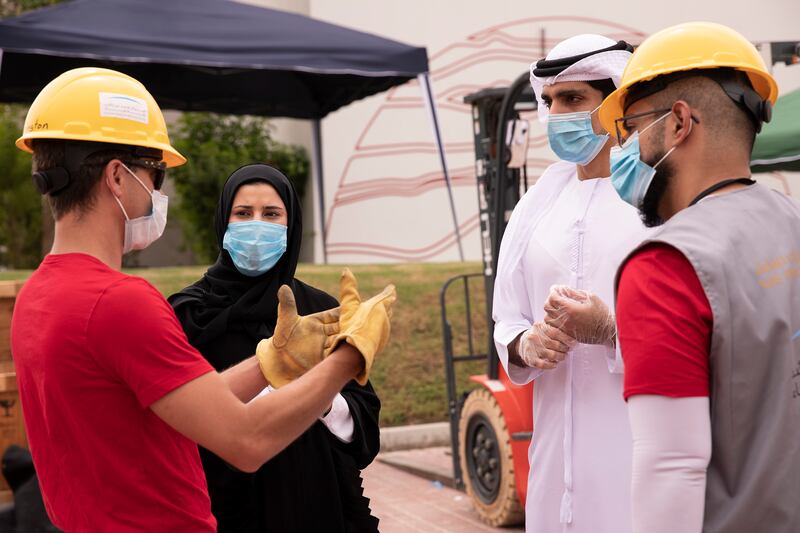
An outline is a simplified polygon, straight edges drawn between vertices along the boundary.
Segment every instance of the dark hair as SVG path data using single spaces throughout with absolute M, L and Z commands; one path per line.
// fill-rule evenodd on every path
M 662 91 L 679 81 L 688 78 L 706 78 L 714 81 L 724 89 L 725 83 L 734 83 L 752 91 L 753 87 L 746 74 L 728 67 L 708 69 L 695 69 L 670 73 L 637 83 L 630 87 L 623 101 L 625 110 L 637 101 Z M 745 108 L 741 106 L 743 110 L 747 112 Z
M 586 83 L 603 94 L 603 98 L 608 97 L 612 92 L 616 90 L 616 87 L 613 81 L 609 78 L 606 79 L 586 81 Z
M 638 83 L 631 87 L 625 97 L 624 106 L 625 111 L 638 100 L 650 98 L 649 102 L 656 108 L 670 108 L 677 100 L 683 100 L 703 114 L 706 128 L 714 132 L 709 141 L 715 144 L 715 148 L 729 150 L 732 144 L 741 145 L 749 152 L 752 148 L 760 123 L 749 111 L 728 96 L 720 83 L 738 83 L 745 87 L 751 87 L 746 77 L 730 69 L 706 69 L 685 71 L 657 77 L 651 80 Z
M 77 172 L 71 173 L 69 186 L 55 194 L 48 194 L 47 198 L 55 220 L 59 220 L 66 214 L 75 210 L 81 215 L 87 212 L 93 207 L 96 195 L 96 185 L 100 182 L 104 168 L 112 159 L 118 159 L 130 166 L 130 161 L 132 157 L 131 147 L 124 145 L 109 145 L 109 149 L 97 151 L 87 156 L 79 166 Z M 53 168 L 66 166 L 66 153 L 67 141 L 56 139 L 36 139 L 32 141 L 33 157 L 33 172 L 48 170 Z

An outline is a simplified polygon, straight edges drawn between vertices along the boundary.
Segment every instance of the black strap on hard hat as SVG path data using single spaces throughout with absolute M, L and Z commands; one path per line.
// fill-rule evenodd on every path
M 64 165 L 38 171 L 32 175 L 33 182 L 40 194 L 47 194 L 55 196 L 68 187 L 71 182 L 72 176 L 77 174 L 84 160 L 90 155 L 102 149 L 103 146 L 109 146 L 91 142 L 84 142 L 66 141 L 64 147 Z
M 99 152 L 113 150 L 118 150 L 129 152 L 133 158 L 161 160 L 163 155 L 162 150 L 147 147 L 83 141 L 66 141 L 64 149 L 64 165 L 34 172 L 31 178 L 40 194 L 45 195 L 55 196 L 68 187 L 72 180 L 72 177 L 77 175 L 81 166 L 87 157 Z
M 756 132 L 760 132 L 763 123 L 771 121 L 772 113 L 772 107 L 771 102 L 765 100 L 753 89 L 748 81 L 725 79 L 718 79 L 717 82 L 728 96 L 741 108 L 750 114 L 756 125 Z
M 38 171 L 32 174 L 32 179 L 36 188 L 41 195 L 49 194 L 54 197 L 70 184 L 70 173 L 65 167 L 55 167 L 44 171 Z
M 569 57 L 548 60 L 547 58 L 537 61 L 536 66 L 533 71 L 534 76 L 543 78 L 553 76 L 559 74 L 575 63 L 590 56 L 606 52 L 615 51 L 624 51 L 633 52 L 633 46 L 622 40 L 609 47 Z

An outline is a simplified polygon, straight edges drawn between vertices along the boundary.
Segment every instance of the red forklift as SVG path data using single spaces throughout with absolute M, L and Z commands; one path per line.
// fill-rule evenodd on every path
M 490 88 L 466 96 L 464 100 L 472 109 L 483 272 L 453 277 L 444 284 L 440 296 L 454 479 L 456 487 L 467 492 L 483 521 L 496 527 L 523 523 L 529 466 L 527 452 L 532 436 L 532 385 L 521 387 L 512 384 L 499 362 L 492 337 L 493 327 L 491 304 L 500 243 L 511 211 L 528 187 L 526 164 L 528 124 L 519 114 L 536 111 L 536 102 L 526 72 L 508 88 Z M 469 361 L 487 361 L 486 373 L 469 377 L 473 391 L 459 390 L 455 364 Z M 484 338 L 480 339 L 474 323 L 474 309 L 484 303 L 476 301 L 475 284 L 482 285 L 485 302 L 485 317 L 487 328 L 480 328 Z M 464 317 L 464 327 L 455 332 L 451 319 L 454 300 L 460 303 L 458 317 Z M 466 347 L 466 353 L 455 353 L 456 343 Z
M 521 387 L 512 384 L 499 362 L 493 340 L 492 297 L 500 243 L 508 220 L 514 207 L 529 186 L 527 173 L 528 123 L 521 115 L 537 110 L 527 71 L 506 88 L 490 88 L 468 95 L 464 99 L 472 108 L 476 177 L 479 209 L 483 272 L 455 277 L 447 281 L 441 290 L 440 299 L 454 479 L 456 487 L 467 492 L 481 518 L 492 527 L 523 523 L 529 470 L 528 451 L 533 432 L 532 406 L 533 384 Z M 800 41 L 757 43 L 768 65 L 780 64 L 800 65 Z M 469 376 L 469 385 L 464 386 L 463 372 L 457 372 L 457 364 L 485 360 L 487 373 Z M 486 328 L 476 328 L 476 308 L 485 305 Z M 477 300 L 475 287 L 482 281 L 485 303 Z M 454 328 L 453 323 L 456 316 L 462 324 Z M 456 346 L 463 349 L 456 354 Z M 455 303 L 460 304 L 455 314 Z

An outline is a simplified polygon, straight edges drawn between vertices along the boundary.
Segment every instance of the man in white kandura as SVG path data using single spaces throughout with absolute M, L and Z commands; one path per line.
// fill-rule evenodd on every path
M 608 533 L 630 533 L 630 493 L 631 437 L 622 390 L 622 361 L 616 346 L 616 329 L 612 312 L 614 274 L 621 261 L 647 234 L 634 208 L 621 200 L 610 181 L 609 153 L 615 141 L 600 125 L 595 112 L 605 97 L 616 89 L 632 49 L 624 40 L 617 42 L 599 35 L 578 35 L 557 44 L 545 58 L 531 65 L 531 81 L 539 106 L 540 120 L 547 122 L 549 144 L 560 160 L 549 167 L 515 207 L 502 241 L 493 303 L 494 337 L 501 361 L 513 383 L 524 384 L 534 380 L 534 432 L 529 454 L 530 465 L 526 509 L 526 530 L 531 533 L 575 532 Z

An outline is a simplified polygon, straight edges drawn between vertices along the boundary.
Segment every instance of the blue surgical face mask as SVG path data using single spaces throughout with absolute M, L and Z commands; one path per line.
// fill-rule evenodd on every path
M 227 228 L 223 240 L 223 248 L 228 251 L 234 264 L 238 271 L 247 276 L 255 277 L 270 271 L 286 251 L 287 243 L 287 226 L 263 221 L 231 222 Z
M 549 114 L 547 127 L 550 147 L 560 159 L 580 165 L 586 165 L 594 159 L 605 145 L 609 137 L 608 134 L 599 135 L 594 133 L 591 116 L 599 107 L 590 112 L 584 111 L 571 113 Z
M 613 147 L 610 154 L 611 182 L 621 199 L 637 208 L 641 208 L 643 202 L 658 167 L 672 152 L 676 147 L 671 148 L 655 165 L 651 166 L 641 160 L 639 138 L 641 133 L 637 131 L 620 147 Z M 642 130 L 642 134 L 669 115 L 671 111 L 666 113 Z

